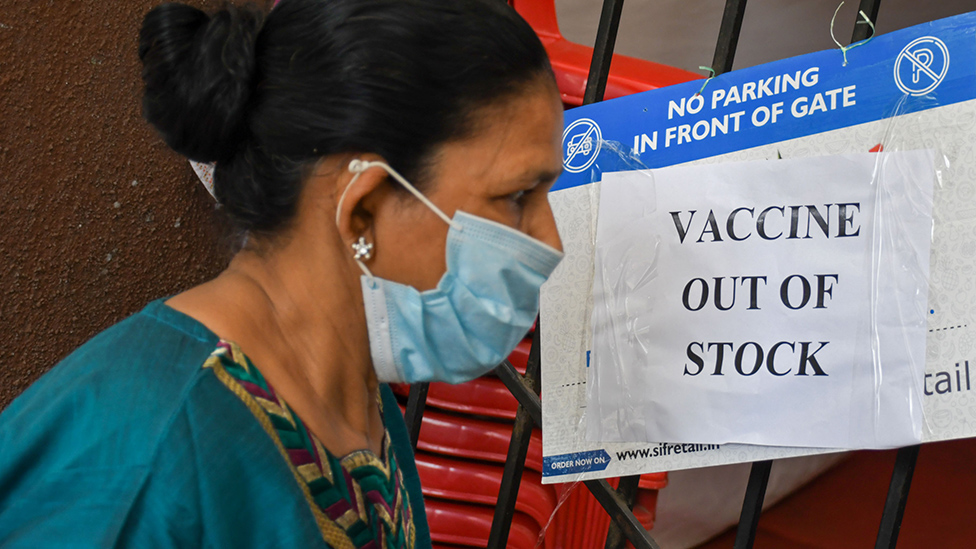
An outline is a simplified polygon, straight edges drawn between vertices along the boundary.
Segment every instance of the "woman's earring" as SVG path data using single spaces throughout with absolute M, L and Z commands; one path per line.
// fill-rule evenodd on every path
M 351 244 L 351 246 L 355 252 L 354 257 L 355 260 L 363 260 L 361 259 L 369 260 L 371 257 L 371 252 L 374 247 L 372 243 L 368 243 L 365 238 L 361 236 L 358 241 Z

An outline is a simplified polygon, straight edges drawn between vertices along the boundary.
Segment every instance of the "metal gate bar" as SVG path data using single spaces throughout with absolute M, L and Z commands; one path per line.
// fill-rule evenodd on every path
M 920 447 L 916 445 L 899 449 L 886 500 L 875 549 L 895 549 L 902 520 Z
M 640 475 L 634 475 L 620 478 L 616 491 L 626 508 L 632 512 L 637 496 L 639 485 Z M 607 539 L 605 545 L 605 549 L 614 549 L 623 548 L 625 540 L 623 533 L 615 520 L 609 526 Z M 640 529 L 644 529 L 642 525 Z
M 859 12 L 863 11 L 873 24 L 877 25 L 877 19 L 880 7 L 881 0 L 861 0 L 859 7 Z M 854 28 L 852 36 L 852 43 L 867 39 L 872 33 L 871 27 L 858 16 L 856 14 Z
M 423 413 L 426 405 L 426 401 L 429 387 L 429 383 L 423 382 L 411 384 L 404 416 L 411 444 L 414 450 L 416 450 L 420 431 Z
M 712 66 L 716 76 L 732 70 L 733 62 L 746 6 L 746 0 L 727 0 L 721 24 Z
M 585 485 L 608 513 L 612 520 L 612 525 L 616 525 L 622 532 L 624 537 L 633 544 L 636 549 L 660 549 L 659 545 L 653 540 L 648 532 L 636 518 L 630 507 L 621 495 L 609 485 L 605 479 L 583 481 Z
M 494 549 L 504 547 L 507 541 L 533 425 L 541 425 L 540 375 L 541 369 L 540 350 L 541 324 L 537 322 L 527 366 L 526 376 L 521 376 L 507 360 L 494 371 L 519 402 L 516 418 L 490 535 L 488 547 Z M 616 491 L 603 479 L 583 482 L 612 518 L 606 544 L 607 548 L 621 547 L 625 538 L 639 549 L 658 549 L 658 545 L 631 512 L 640 476 L 622 477 Z M 920 446 L 899 449 L 877 540 L 876 549 L 894 549 L 897 539 Z M 584 97 L 584 105 L 603 100 L 624 0 L 604 0 L 603 7 Z M 734 549 L 751 549 L 754 543 L 771 468 L 771 460 L 753 463 L 745 494 Z M 727 0 L 712 65 L 716 75 L 731 71 L 747 0 Z M 416 447 L 429 384 L 419 383 L 411 386 L 405 417 L 412 444 Z M 881 0 L 861 0 L 859 9 L 876 23 Z M 870 27 L 857 14 L 852 43 L 870 37 Z
M 584 93 L 583 105 L 603 101 L 610 68 L 623 4 L 623 0 L 604 0 L 586 86 Z
M 734 549 L 747 549 L 753 547 L 757 530 L 772 464 L 772 460 L 766 460 L 753 463 L 743 503 L 734 544 Z
M 510 390 L 514 388 L 521 393 L 522 398 L 518 407 L 491 527 L 488 545 L 488 549 L 503 549 L 507 544 L 511 524 L 534 423 L 541 425 L 541 402 L 538 395 L 540 380 L 541 322 L 537 319 L 526 367 L 526 376 L 521 376 L 507 360 L 497 370 L 506 370 L 503 379 Z M 522 403 L 522 399 L 526 399 L 528 404 L 533 408 L 532 412 Z

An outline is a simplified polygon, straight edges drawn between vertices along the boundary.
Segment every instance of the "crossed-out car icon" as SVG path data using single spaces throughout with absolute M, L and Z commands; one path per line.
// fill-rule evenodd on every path
M 576 153 L 588 156 L 592 150 L 593 145 L 593 141 L 592 137 L 587 135 L 589 132 L 583 132 L 572 137 L 567 143 L 566 157 L 573 157 Z

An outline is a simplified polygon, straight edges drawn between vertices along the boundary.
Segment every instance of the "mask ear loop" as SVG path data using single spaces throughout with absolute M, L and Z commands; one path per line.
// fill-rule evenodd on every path
M 337 228 L 340 221 L 341 207 L 348 192 L 362 173 L 372 167 L 377 166 L 382 168 L 452 228 L 459 231 L 463 230 L 462 224 L 450 218 L 394 169 L 386 163 L 379 161 L 364 161 L 360 159 L 353 159 L 348 166 L 348 171 L 355 174 L 341 195 L 337 206 L 336 217 Z M 374 276 L 362 261 L 354 257 L 354 259 L 368 279 L 371 286 L 374 286 Z
M 419 200 L 430 209 L 452 228 L 461 231 L 463 228 L 461 223 L 451 219 L 393 168 L 384 162 L 380 161 L 364 161 L 359 159 L 355 159 L 350 162 L 349 170 L 356 175 L 347 187 L 346 191 L 353 185 L 358 175 L 375 166 L 381 167 Z

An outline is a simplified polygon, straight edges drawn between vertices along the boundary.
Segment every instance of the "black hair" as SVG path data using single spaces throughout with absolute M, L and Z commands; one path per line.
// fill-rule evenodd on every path
M 412 182 L 423 185 L 424 172 L 437 145 L 468 136 L 475 128 L 478 109 L 503 102 L 540 79 L 553 80 L 546 52 L 530 26 L 502 0 L 283 0 L 265 16 L 258 8 L 229 6 L 211 16 L 184 4 L 164 4 L 147 13 L 141 28 L 139 50 L 145 84 L 144 115 L 174 150 L 195 161 L 216 162 L 215 183 L 216 198 L 242 229 L 272 234 L 292 219 L 308 169 L 321 157 L 346 152 L 378 154 Z

